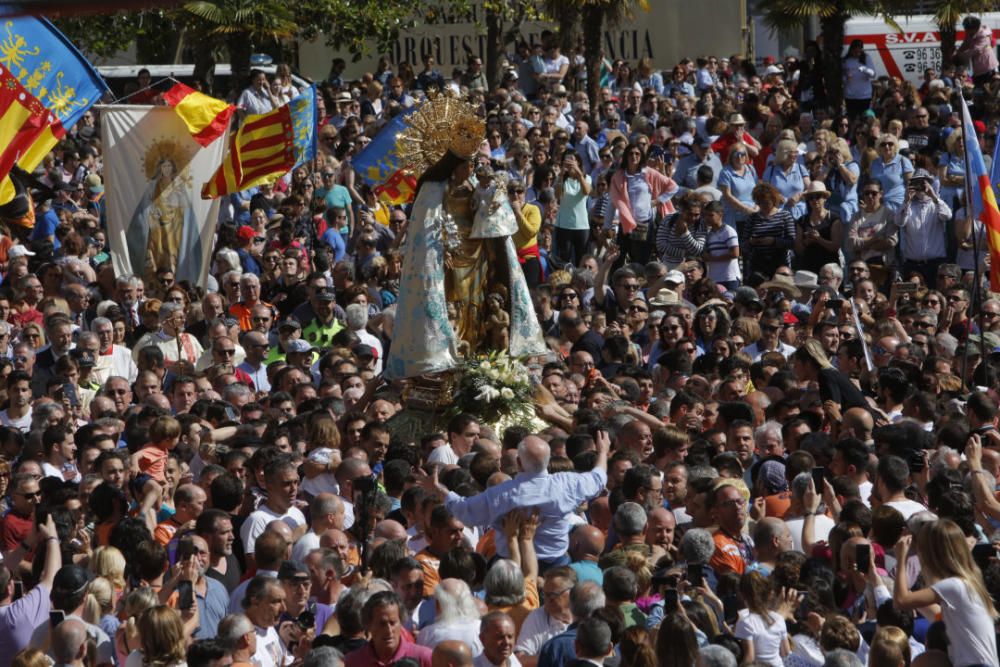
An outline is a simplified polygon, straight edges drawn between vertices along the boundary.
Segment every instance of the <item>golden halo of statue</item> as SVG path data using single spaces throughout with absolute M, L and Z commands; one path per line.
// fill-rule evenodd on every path
M 397 150 L 402 166 L 418 177 L 439 160 L 449 151 L 460 157 L 471 158 L 478 152 L 485 136 L 485 122 L 479 115 L 477 107 L 457 97 L 455 93 L 449 90 L 423 102 L 419 108 L 406 118 L 407 126 L 397 137 Z

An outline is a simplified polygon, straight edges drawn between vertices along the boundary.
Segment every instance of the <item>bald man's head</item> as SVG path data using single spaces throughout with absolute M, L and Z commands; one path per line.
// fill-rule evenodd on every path
M 465 642 L 453 640 L 445 640 L 437 645 L 433 650 L 431 661 L 431 667 L 471 667 L 473 664 L 473 657 L 471 651 Z
M 574 530 L 570 537 L 570 555 L 573 561 L 587 560 L 589 555 L 595 561 L 604 550 L 605 544 L 605 537 L 601 530 L 594 526 L 590 525 L 581 525 Z
M 874 423 L 872 415 L 867 409 L 860 407 L 854 407 L 845 411 L 843 415 L 843 430 L 844 434 L 858 439 L 863 442 L 867 442 L 871 440 Z
M 550 448 L 547 442 L 538 436 L 529 435 L 518 445 L 518 462 L 521 470 L 527 473 L 538 473 L 547 469 L 550 456 Z
M 404 527 L 397 521 L 390 519 L 385 519 L 377 523 L 375 529 L 374 534 L 376 538 L 381 538 L 387 540 L 406 540 L 408 536 Z
M 86 655 L 87 629 L 83 622 L 72 618 L 63 621 L 52 631 L 50 648 L 57 664 L 70 664 Z

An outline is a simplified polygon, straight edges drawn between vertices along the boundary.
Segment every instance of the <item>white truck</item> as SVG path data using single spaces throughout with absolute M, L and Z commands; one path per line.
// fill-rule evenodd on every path
M 862 16 L 849 19 L 845 26 L 844 49 L 855 39 L 861 40 L 878 76 L 898 77 L 921 86 L 924 72 L 929 67 L 940 73 L 941 61 L 940 38 L 934 17 L 930 15 L 917 15 L 895 19 L 900 31 L 877 16 Z M 986 13 L 979 15 L 983 23 L 993 30 L 995 45 L 1000 37 L 1000 13 Z M 959 24 L 956 40 L 956 49 L 964 38 L 964 32 Z

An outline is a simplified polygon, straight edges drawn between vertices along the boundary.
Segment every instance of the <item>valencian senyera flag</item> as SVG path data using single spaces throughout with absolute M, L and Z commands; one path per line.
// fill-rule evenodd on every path
M 396 151 L 396 136 L 406 128 L 406 116 L 417 108 L 412 107 L 391 119 L 365 148 L 352 159 L 352 166 L 359 177 L 371 187 L 381 201 L 388 204 L 403 204 L 411 202 L 416 193 L 416 179 L 410 174 L 400 169 L 398 155 Z
M 202 186 L 202 198 L 215 198 L 244 190 L 265 183 L 272 183 L 293 169 L 315 158 L 317 137 L 316 86 L 311 86 L 286 104 L 265 114 L 246 116 L 240 128 L 230 139 L 228 153 L 212 177 Z
M 991 261 L 990 280 L 990 291 L 1000 292 L 1000 212 L 979 143 L 977 134 L 967 104 L 960 94 L 962 115 L 962 130 L 964 138 L 966 178 L 971 187 L 971 201 L 965 214 L 971 214 L 973 220 L 979 220 L 983 224 L 988 243 Z
M 199 92 L 182 83 L 177 83 L 163 95 L 164 100 L 181 117 L 195 141 L 203 146 L 207 146 L 227 131 L 232 116 L 237 107 Z
M 31 16 L 21 16 L 0 21 L 0 179 L 0 203 L 10 203 L 17 193 L 8 175 L 15 164 L 26 172 L 32 172 L 89 108 L 101 98 L 107 90 L 105 82 L 67 38 L 45 19 Z
M 178 281 L 187 280 L 194 284 L 205 284 L 219 209 L 218 200 L 204 200 L 197 196 L 199 185 L 209 178 L 223 158 L 228 138 L 222 135 L 206 148 L 195 141 L 181 117 L 167 106 L 114 105 L 101 107 L 107 206 L 107 231 L 113 265 L 117 276 L 130 273 L 152 281 L 158 268 L 171 268 Z

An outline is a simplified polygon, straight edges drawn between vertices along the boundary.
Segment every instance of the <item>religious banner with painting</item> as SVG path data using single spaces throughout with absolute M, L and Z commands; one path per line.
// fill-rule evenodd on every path
M 195 141 L 184 122 L 170 107 L 128 106 L 102 107 L 102 136 L 105 149 L 105 171 L 108 206 L 108 237 L 116 275 L 134 274 L 149 282 L 160 268 L 171 268 L 177 280 L 203 285 L 206 278 L 219 209 L 219 200 L 205 200 L 198 196 L 199 186 L 209 179 L 224 156 L 227 140 L 224 134 L 204 148 Z

